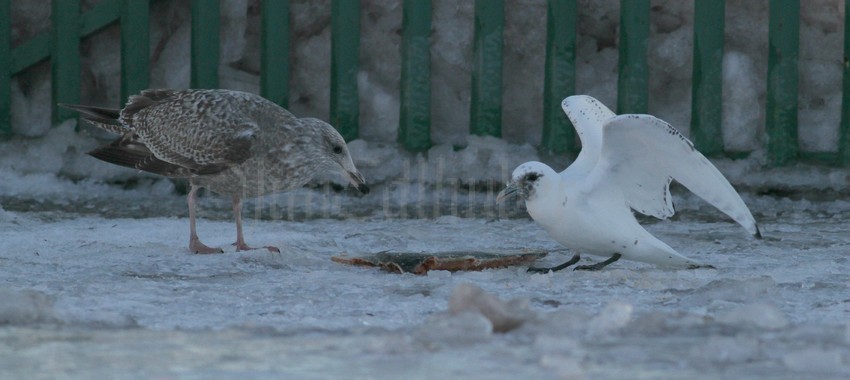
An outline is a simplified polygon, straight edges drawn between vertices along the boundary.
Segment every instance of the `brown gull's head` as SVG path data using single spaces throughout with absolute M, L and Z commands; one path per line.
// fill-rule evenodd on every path
M 329 124 L 323 121 L 312 118 L 304 118 L 299 120 L 311 129 L 316 134 L 313 139 L 315 157 L 313 158 L 320 160 L 320 166 L 331 170 L 336 169 L 341 169 L 342 173 L 357 190 L 364 194 L 368 194 L 370 190 L 363 175 L 357 170 L 350 155 L 348 148 L 342 136 Z

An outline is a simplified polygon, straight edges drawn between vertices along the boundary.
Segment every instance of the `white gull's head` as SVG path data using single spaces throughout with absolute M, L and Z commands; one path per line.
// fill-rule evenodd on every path
M 549 166 L 540 162 L 535 161 L 531 161 L 520 165 L 513 171 L 512 176 L 505 189 L 498 194 L 496 201 L 501 202 L 512 196 L 516 196 L 527 202 L 537 199 L 556 188 L 560 180 L 559 175 Z

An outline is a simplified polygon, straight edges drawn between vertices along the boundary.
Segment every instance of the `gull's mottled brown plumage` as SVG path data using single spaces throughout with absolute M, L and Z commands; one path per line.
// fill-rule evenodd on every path
M 343 139 L 333 127 L 321 120 L 310 118 L 297 118 L 285 109 L 257 95 L 231 90 L 147 90 L 131 97 L 122 110 L 76 105 L 61 105 L 81 112 L 96 126 L 122 136 L 110 144 L 89 153 L 100 160 L 174 178 L 187 178 L 192 186 L 189 195 L 190 227 L 190 249 L 198 253 L 221 252 L 201 244 L 195 231 L 195 205 L 197 188 L 204 187 L 219 194 L 232 196 L 237 225 L 237 250 L 251 249 L 243 241 L 241 223 L 241 199 L 288 190 L 304 185 L 321 170 L 339 168 L 361 192 L 369 192 L 364 179 L 354 166 Z M 265 247 L 276 252 L 275 247 Z

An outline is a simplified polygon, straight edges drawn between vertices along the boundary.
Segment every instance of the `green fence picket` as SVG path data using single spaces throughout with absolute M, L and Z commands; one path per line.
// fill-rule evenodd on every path
M 349 0 L 332 0 L 331 63 L 330 119 L 332 124 L 347 141 L 357 138 L 359 129 L 359 93 L 357 81 L 357 75 L 359 68 L 360 20 L 360 6 L 359 1 Z
M 191 74 L 190 87 L 195 88 L 218 88 L 218 74 L 220 43 L 219 25 L 220 21 L 220 9 L 219 0 L 192 0 L 191 9 L 192 20 L 191 25 Z
M 12 73 L 11 50 L 11 11 L 10 0 L 0 0 L 0 139 L 6 139 L 10 137 L 12 132 L 11 123 L 11 77 Z
M 475 0 L 473 57 L 471 91 L 470 132 L 477 135 L 501 136 L 502 100 L 503 35 L 504 25 L 504 0 Z
M 129 96 L 135 94 L 148 87 L 149 81 L 149 63 L 150 45 L 149 22 L 149 0 L 123 0 L 120 15 L 121 43 L 121 97 L 120 102 L 126 101 Z
M 400 94 L 400 116 L 398 134 L 398 142 L 409 151 L 423 151 L 431 147 L 430 130 L 430 97 L 431 93 L 430 80 L 430 42 L 431 20 L 431 0 L 405 0 L 403 4 L 403 10 Z
M 260 92 L 262 96 L 283 107 L 288 107 L 290 66 L 289 61 L 290 35 L 289 0 L 261 0 L 261 53 Z
M 722 134 L 722 71 L 725 13 L 725 0 L 714 0 L 712 1 L 695 1 L 694 6 L 694 33 L 691 132 L 692 139 L 696 147 L 704 154 L 709 156 L 723 153 L 724 149 Z
M 650 26 L 649 22 L 650 6 L 650 0 L 621 0 L 620 7 L 619 49 L 617 107 L 617 114 L 634 113 L 646 113 L 648 109 L 648 74 L 647 55 Z
M 21 43 L 11 51 L 11 71 L 12 75 L 16 75 L 20 73 L 43 60 L 50 58 L 51 54 L 51 41 L 53 33 L 51 30 L 37 35 Z M 79 35 L 81 38 L 89 35 L 103 28 L 118 19 L 119 15 L 120 7 L 116 0 L 105 0 L 100 3 L 79 17 Z
M 766 127 L 768 138 L 768 152 L 769 160 L 775 165 L 787 165 L 797 158 L 798 152 L 797 127 L 798 101 L 798 76 L 799 30 L 800 5 L 799 0 L 771 0 L 769 7 L 769 41 L 767 86 Z
M 126 0 L 103 0 L 93 7 L 79 16 L 80 26 L 79 32 L 81 37 L 87 36 L 96 32 L 115 22 L 120 16 L 123 5 Z M 147 0 L 139 1 L 148 4 Z
M 16 75 L 22 72 L 28 68 L 50 57 L 52 32 L 48 32 L 37 35 L 26 41 L 20 44 L 12 50 L 11 57 L 11 74 Z
M 121 100 L 149 86 L 150 0 L 103 0 L 81 15 L 80 0 L 52 0 L 52 28 L 11 48 L 11 0 L 0 0 L 0 73 L 0 137 L 11 136 L 11 77 L 48 58 L 51 62 L 53 107 L 52 120 L 57 123 L 76 116 L 76 112 L 55 108 L 57 102 L 79 103 L 81 73 L 80 40 L 121 19 Z M 800 0 L 770 0 L 769 40 L 766 111 L 767 151 L 771 165 L 785 165 L 799 160 L 850 165 L 850 18 L 845 18 L 845 37 L 841 117 L 837 152 L 801 152 L 798 145 L 798 67 L 800 19 Z M 722 154 L 722 71 L 725 0 L 695 1 L 691 132 L 695 145 L 707 155 Z M 430 46 L 432 0 L 403 0 L 402 57 L 398 142 L 412 152 L 430 148 L 431 97 Z M 560 108 L 560 101 L 575 92 L 577 0 L 547 0 L 547 35 L 545 65 L 542 148 L 552 153 L 576 153 L 575 132 Z M 501 137 L 505 0 L 475 0 L 475 9 L 469 133 Z M 357 78 L 359 68 L 360 2 L 356 0 L 332 0 L 330 120 L 348 141 L 358 136 L 360 107 Z M 648 51 L 650 0 L 620 0 L 618 83 L 617 113 L 645 113 L 648 109 Z M 262 0 L 261 5 L 261 95 L 284 107 L 288 105 L 290 65 L 290 0 Z M 191 88 L 217 88 L 220 46 L 220 0 L 192 0 Z M 845 11 L 850 11 L 850 0 L 845 0 Z
M 77 117 L 77 112 L 63 108 L 57 107 L 56 103 L 68 103 L 75 104 L 79 103 L 81 83 L 80 43 L 80 25 L 79 16 L 80 4 L 79 0 L 52 0 L 52 16 L 51 50 L 53 121 L 58 124 L 62 121 Z
M 549 0 L 547 10 L 547 36 L 545 66 L 542 145 L 544 149 L 554 153 L 576 153 L 575 131 L 561 107 L 561 101 L 566 97 L 575 93 L 576 71 L 576 54 L 577 6 L 576 0 Z
M 843 77 L 841 114 L 841 120 L 839 130 L 839 162 L 844 165 L 850 165 L 850 17 L 846 16 L 850 10 L 850 0 L 845 0 L 844 38 L 843 69 L 842 73 Z

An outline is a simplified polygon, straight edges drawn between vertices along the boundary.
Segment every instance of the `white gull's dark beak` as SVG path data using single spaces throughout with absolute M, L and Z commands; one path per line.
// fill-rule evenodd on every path
M 498 194 L 496 198 L 496 203 L 503 203 L 506 199 L 517 195 L 519 188 L 517 181 L 512 181 L 507 184 L 506 188 L 500 192 Z

